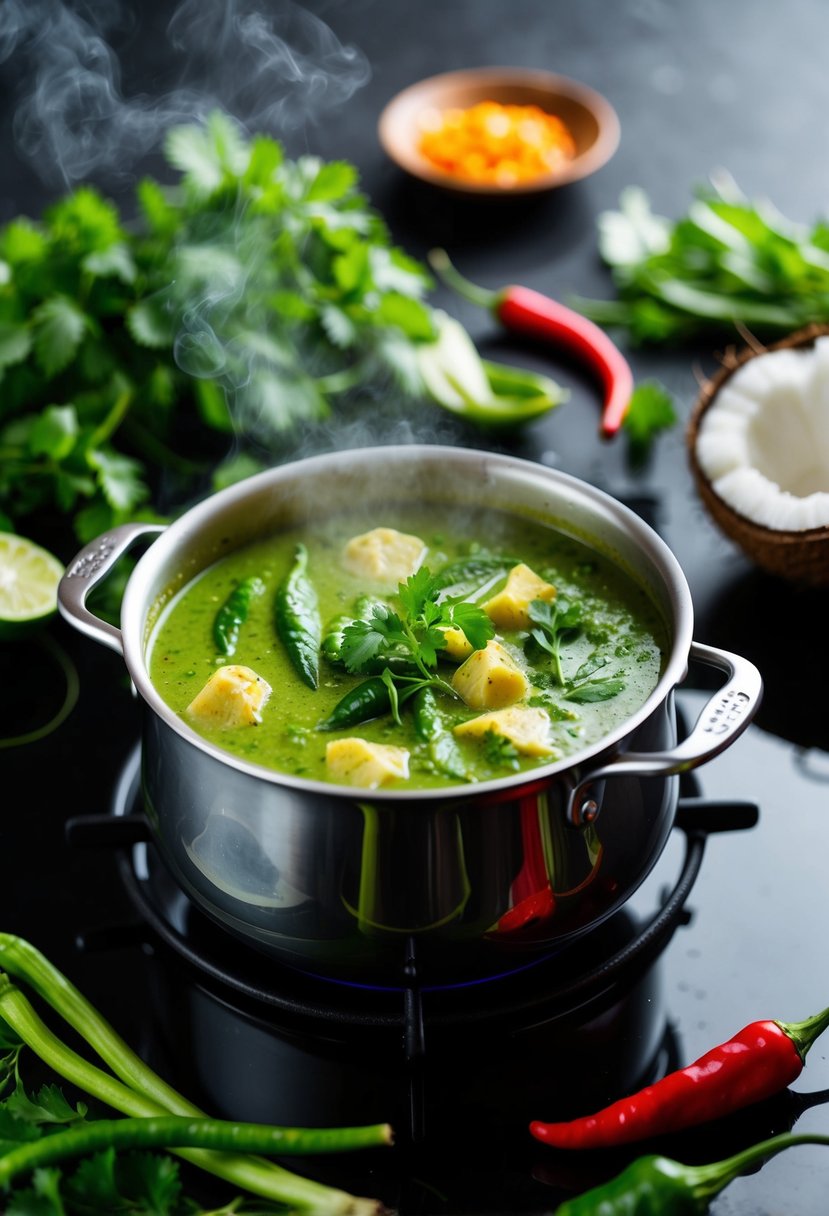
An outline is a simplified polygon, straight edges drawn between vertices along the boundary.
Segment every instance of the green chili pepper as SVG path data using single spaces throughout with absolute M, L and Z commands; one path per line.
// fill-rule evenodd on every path
M 262 1154 L 299 1155 L 349 1151 L 391 1143 L 391 1129 L 386 1125 L 338 1129 L 300 1129 L 182 1116 L 157 1116 L 98 1121 L 87 1125 L 59 1132 L 32 1143 L 25 1143 L 5 1153 L 0 1160 L 0 1190 L 5 1190 L 16 1177 L 72 1157 L 85 1156 L 105 1149 L 142 1148 L 191 1148 L 216 1152 L 249 1152 Z
M 294 564 L 277 590 L 274 609 L 277 632 L 298 674 L 309 687 L 317 689 L 319 681 L 319 659 L 321 628 L 316 591 L 307 576 L 308 553 L 304 545 L 300 544 L 296 547 Z
M 829 1144 L 829 1136 L 786 1133 L 761 1142 L 727 1159 L 702 1166 L 687 1166 L 667 1157 L 652 1155 L 640 1157 L 609 1182 L 564 1202 L 556 1209 L 555 1216 L 701 1216 L 708 1211 L 710 1203 L 731 1182 L 751 1166 L 790 1147 L 806 1144 Z
M 470 780 L 469 775 L 465 768 L 462 757 L 453 737 L 445 725 L 433 692 L 429 687 L 422 688 L 415 694 L 412 704 L 414 724 L 418 737 L 427 744 L 430 757 L 439 771 L 451 777 L 461 780 Z
M 213 636 L 216 647 L 220 654 L 231 656 L 235 652 L 241 627 L 247 619 L 249 607 L 252 599 L 263 594 L 265 590 L 264 582 L 257 576 L 252 576 L 245 579 L 236 586 L 216 614 L 213 626 Z
M 365 680 L 343 696 L 326 719 L 319 723 L 317 729 L 327 731 L 349 728 L 390 712 L 392 707 L 391 694 L 388 682 L 378 675 Z

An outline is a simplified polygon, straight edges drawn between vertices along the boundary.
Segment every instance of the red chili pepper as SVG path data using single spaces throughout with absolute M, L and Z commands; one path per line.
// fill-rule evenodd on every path
M 532 289 L 514 285 L 491 291 L 470 282 L 455 269 L 444 250 L 436 249 L 429 254 L 429 262 L 438 275 L 463 297 L 490 310 L 505 327 L 521 335 L 553 342 L 587 363 L 600 378 L 604 394 L 600 434 L 610 438 L 619 430 L 629 406 L 634 386 L 632 371 L 626 359 L 604 330 L 584 316 L 562 304 Z
M 809 1047 L 829 1024 L 829 1008 L 805 1021 L 794 1024 L 768 1020 L 751 1023 L 728 1041 L 714 1048 L 686 1068 L 676 1071 L 633 1095 L 617 1101 L 593 1115 L 559 1123 L 531 1122 L 530 1131 L 535 1138 L 556 1148 L 571 1149 L 607 1148 L 674 1132 L 724 1116 L 785 1089 L 802 1072 Z

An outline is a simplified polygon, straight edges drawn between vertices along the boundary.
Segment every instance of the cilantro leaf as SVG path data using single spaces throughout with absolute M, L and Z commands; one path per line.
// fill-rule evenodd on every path
M 27 326 L 21 323 L 2 321 L 0 325 L 0 369 L 14 365 L 26 359 L 32 347 L 32 337 L 31 332 Z
M 482 649 L 495 634 L 495 629 L 491 620 L 480 606 L 465 601 L 451 602 L 444 601 L 445 609 L 451 626 L 460 628 L 474 649 Z
M 409 643 L 399 616 L 384 604 L 373 605 L 370 617 L 365 620 L 355 620 L 343 630 L 341 650 L 342 660 L 347 670 L 353 674 L 369 670 L 376 660 L 386 661 L 401 647 L 408 649 Z
M 581 604 L 575 602 L 571 603 L 562 597 L 557 597 L 551 602 L 535 600 L 530 603 L 528 613 L 532 625 L 530 636 L 534 643 L 552 657 L 555 676 L 560 686 L 565 684 L 561 658 L 561 646 L 563 641 L 572 639 L 580 628 L 582 616 Z
M 677 416 L 670 396 L 657 382 L 647 381 L 637 385 L 632 395 L 629 407 L 622 424 L 628 439 L 634 450 L 639 454 L 645 454 L 658 433 L 673 426 L 677 421 Z
M 88 318 L 74 300 L 64 295 L 54 295 L 42 303 L 33 313 L 35 357 L 46 378 L 51 378 L 64 369 L 74 358 L 88 324 Z
M 88 1108 L 82 1103 L 73 1108 L 58 1087 L 53 1084 L 46 1084 L 33 1096 L 29 1096 L 19 1080 L 15 1090 L 2 1105 L 3 1109 L 18 1119 L 39 1127 L 47 1124 L 62 1125 L 73 1125 L 84 1121 Z
M 607 677 L 594 680 L 590 680 L 583 684 L 572 687 L 565 694 L 567 700 L 581 704 L 605 701 L 623 692 L 626 686 L 624 679 L 616 677 Z

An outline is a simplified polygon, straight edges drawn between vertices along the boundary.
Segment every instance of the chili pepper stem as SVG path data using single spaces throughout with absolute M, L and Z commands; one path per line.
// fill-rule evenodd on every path
M 786 1035 L 791 1038 L 800 1056 L 804 1060 L 811 1046 L 829 1025 L 829 1006 L 819 1013 L 797 1023 L 785 1023 L 779 1020 L 777 1023 Z
M 453 264 L 445 250 L 441 248 L 434 248 L 428 254 L 428 260 L 433 270 L 444 283 L 462 297 L 479 306 L 493 310 L 498 306 L 500 294 L 472 282 L 462 275 Z

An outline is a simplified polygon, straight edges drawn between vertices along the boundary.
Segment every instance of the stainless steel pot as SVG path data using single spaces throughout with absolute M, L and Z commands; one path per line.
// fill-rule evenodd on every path
M 74 626 L 121 653 L 143 706 L 142 785 L 146 810 L 161 855 L 181 888 L 219 924 L 283 961 L 326 976 L 392 983 L 414 942 L 422 969 L 458 980 L 509 971 L 593 929 L 622 905 L 654 867 L 672 827 L 679 774 L 716 756 L 743 731 L 759 705 L 763 683 L 755 667 L 740 657 L 692 641 L 693 611 L 688 585 L 674 556 L 652 529 L 623 505 L 582 481 L 522 460 L 466 449 L 416 445 L 362 449 L 307 459 L 253 477 L 198 504 L 166 529 L 144 524 L 124 524 L 86 546 L 68 568 L 59 587 L 59 609 Z M 450 790 L 370 792 L 287 776 L 237 758 L 201 738 L 163 702 L 148 678 L 147 649 L 154 604 L 232 548 L 296 523 L 376 503 L 379 522 L 389 501 L 494 507 L 554 526 L 608 554 L 646 589 L 668 623 L 671 646 L 659 684 L 638 712 L 592 747 L 528 773 Z M 692 658 L 727 673 L 687 738 L 677 743 L 673 694 Z M 135 542 L 159 532 L 130 575 L 123 599 L 120 630 L 94 616 L 84 605 L 89 592 Z

